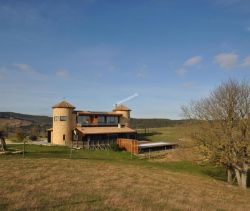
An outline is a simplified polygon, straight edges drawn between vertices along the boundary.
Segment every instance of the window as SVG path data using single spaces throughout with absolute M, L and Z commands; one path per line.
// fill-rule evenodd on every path
M 60 121 L 66 121 L 67 120 L 67 116 L 60 116 Z
M 108 116 L 107 119 L 107 124 L 118 124 L 118 117 L 110 116 Z
M 78 116 L 77 119 L 77 123 L 83 125 L 88 125 L 90 121 L 89 120 L 89 116 Z
M 54 116 L 54 121 L 66 121 L 67 120 L 67 116 Z
M 66 137 L 64 133 L 63 138 L 64 142 Z
M 98 123 L 100 124 L 104 124 L 105 122 L 105 117 L 103 116 L 99 116 L 98 119 Z
M 54 116 L 54 121 L 60 121 L 60 116 Z

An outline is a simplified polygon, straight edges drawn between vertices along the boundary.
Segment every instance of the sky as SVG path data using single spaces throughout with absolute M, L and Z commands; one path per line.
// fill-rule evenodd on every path
M 178 119 L 182 118 L 181 106 L 206 96 L 223 81 L 233 79 L 250 81 L 250 0 L 93 0 L 21 0 L 0 0 L 0 111 L 11 111 L 29 114 L 46 115 L 51 115 L 51 106 L 64 99 L 75 105 L 78 110 L 103 111 L 110 111 L 114 104 L 131 96 L 136 96 L 124 103 L 133 110 L 130 116 L 138 118 L 161 118 Z

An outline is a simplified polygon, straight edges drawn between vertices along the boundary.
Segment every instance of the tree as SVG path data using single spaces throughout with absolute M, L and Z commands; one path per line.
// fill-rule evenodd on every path
M 191 119 L 200 120 L 197 129 L 193 134 L 193 136 L 202 147 L 204 153 L 209 160 L 215 163 L 223 166 L 227 169 L 228 177 L 228 182 L 232 184 L 234 176 L 235 176 L 240 187 L 245 188 L 247 187 L 247 174 L 249 169 L 250 157 L 250 85 L 246 82 L 240 82 L 230 79 L 222 84 L 212 92 L 211 92 L 209 96 L 200 100 L 190 103 L 190 105 L 182 108 L 185 116 Z
M 39 135 L 39 127 L 38 126 L 34 126 L 33 128 L 32 126 L 30 133 L 30 137 L 29 135 L 30 140 L 35 141 L 36 141 Z
M 4 136 L 5 138 L 4 132 L 0 130 L 0 142 L 1 140 L 0 145 L 0 151 L 6 151 L 7 150 L 7 146 L 5 140 Z
M 19 128 L 17 128 L 16 131 L 16 137 L 19 142 L 22 142 L 24 140 L 25 136 L 24 132 L 21 132 L 23 131 Z
M 16 137 L 19 142 L 23 142 L 23 158 L 25 154 L 25 141 L 26 143 L 25 138 L 25 133 L 19 128 L 17 128 L 16 131 Z

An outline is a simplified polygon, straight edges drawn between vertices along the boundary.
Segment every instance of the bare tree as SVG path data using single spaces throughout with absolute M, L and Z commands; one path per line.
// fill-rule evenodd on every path
M 7 150 L 7 146 L 5 140 L 4 136 L 5 138 L 5 136 L 3 131 L 0 131 L 0 151 L 6 151 Z
M 234 176 L 235 176 L 240 187 L 245 188 L 247 187 L 247 173 L 249 169 L 250 157 L 250 85 L 246 82 L 240 82 L 230 79 L 217 88 L 207 97 L 195 102 L 193 102 L 188 106 L 184 106 L 182 109 L 186 117 L 191 119 L 200 120 L 199 125 L 193 135 L 200 145 L 204 153 L 209 160 L 226 167 L 228 175 L 228 182 L 232 184 Z

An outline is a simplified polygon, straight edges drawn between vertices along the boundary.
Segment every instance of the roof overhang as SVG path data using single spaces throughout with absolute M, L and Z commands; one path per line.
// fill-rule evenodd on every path
M 132 134 L 137 132 L 136 131 L 128 127 L 78 127 L 75 129 L 81 133 L 81 134 L 86 135 L 103 134 L 117 134 L 128 133 Z

